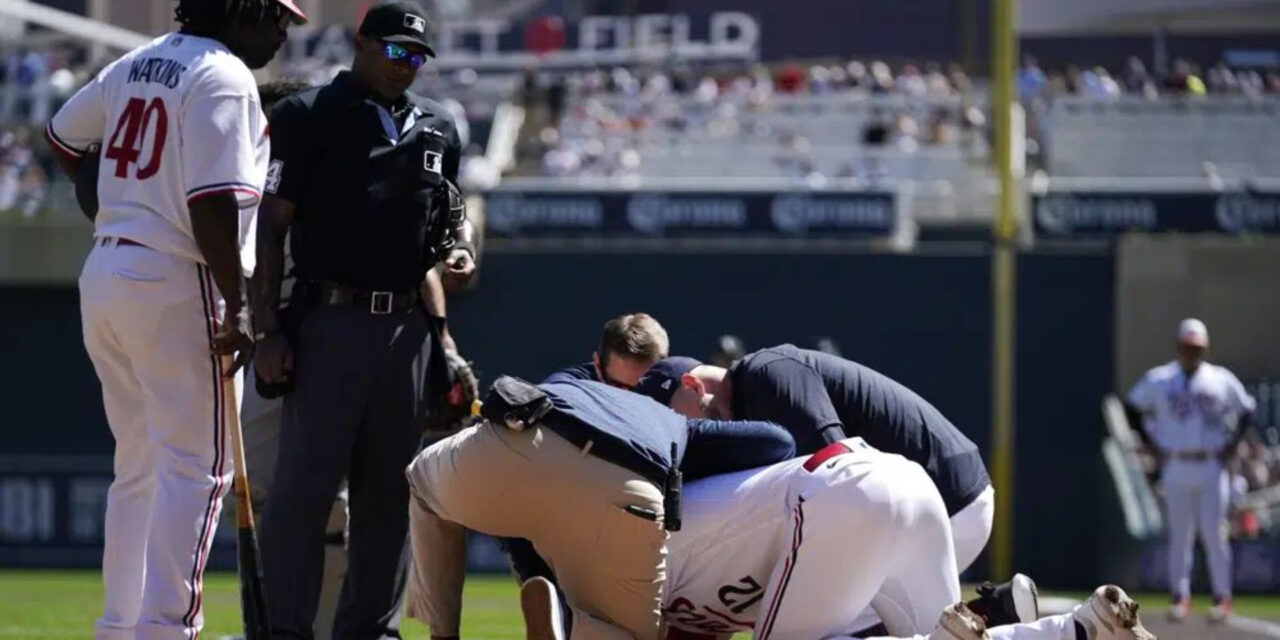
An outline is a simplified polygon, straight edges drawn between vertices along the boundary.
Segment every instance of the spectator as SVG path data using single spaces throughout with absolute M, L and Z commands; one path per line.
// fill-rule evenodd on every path
M 1146 68 L 1145 64 L 1139 57 L 1132 56 L 1127 60 L 1125 73 L 1123 77 L 1126 93 L 1147 95 L 1155 90 L 1154 83 Z
M 944 98 L 953 94 L 953 89 L 947 77 L 942 71 L 942 67 L 936 62 L 928 62 L 925 67 L 925 82 L 928 96 L 935 98 Z
M 1093 67 L 1093 75 L 1097 80 L 1097 85 L 1098 97 L 1108 100 L 1114 100 L 1120 97 L 1120 83 L 1111 77 L 1111 73 L 1101 67 Z
M 866 66 L 861 61 L 853 60 L 846 65 L 846 71 L 848 75 L 850 88 L 855 90 L 868 91 L 872 82 Z
M 894 88 L 894 79 L 891 71 L 888 65 L 882 61 L 874 61 L 870 66 L 871 85 L 870 89 L 872 93 L 891 93 Z
M 1024 58 L 1023 64 L 1018 73 L 1017 80 L 1019 99 L 1025 103 L 1030 103 L 1039 98 L 1046 84 L 1046 76 L 1035 58 L 1029 55 Z
M 961 95 L 969 95 L 972 91 L 972 83 L 961 65 L 953 63 L 948 66 L 948 79 L 950 84 L 955 92 Z
M 896 87 L 899 92 L 914 98 L 923 98 L 928 92 L 927 82 L 914 65 L 906 65 L 897 78 L 896 83 Z
M 1206 78 L 1207 89 L 1213 93 L 1236 93 L 1240 91 L 1240 86 L 1237 78 L 1234 72 L 1227 66 L 1225 62 L 1220 61 L 1219 63 L 1208 70 Z

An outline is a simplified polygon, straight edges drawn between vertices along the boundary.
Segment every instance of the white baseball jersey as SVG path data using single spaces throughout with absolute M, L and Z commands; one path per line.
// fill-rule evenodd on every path
M 751 631 L 757 640 L 832 637 L 857 632 L 857 618 L 868 608 L 874 609 L 894 636 L 930 632 L 943 607 L 960 599 L 948 514 L 938 491 L 921 466 L 900 456 L 877 451 L 858 438 L 850 438 L 811 455 L 766 467 L 693 481 L 685 487 L 683 528 L 670 536 L 663 610 L 668 626 L 688 631 L 717 634 Z
M 259 102 L 255 79 L 248 67 L 223 44 L 211 39 L 176 33 L 165 35 L 131 52 L 105 68 L 63 106 L 48 125 L 46 135 L 57 152 L 80 158 L 91 143 L 102 142 L 98 192 L 100 208 L 95 223 L 95 237 L 124 237 L 156 250 L 204 263 L 192 232 L 188 203 L 219 193 L 235 193 L 241 206 L 240 239 L 242 248 L 248 243 L 267 170 L 269 151 L 265 118 Z M 247 272 L 252 270 L 252 246 L 241 252 Z
M 1227 444 L 1228 430 L 1241 415 L 1254 411 L 1256 403 L 1233 373 L 1223 367 L 1203 362 L 1189 380 L 1178 362 L 1174 361 L 1151 369 L 1129 390 L 1128 399 L 1130 404 L 1147 414 L 1147 427 L 1152 438 L 1161 449 L 1171 452 L 1218 451 Z

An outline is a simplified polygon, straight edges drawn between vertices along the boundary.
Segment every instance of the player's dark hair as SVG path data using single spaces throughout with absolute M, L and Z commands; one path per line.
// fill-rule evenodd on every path
M 609 320 L 604 326 L 598 351 L 601 367 L 607 366 L 610 357 L 615 355 L 627 358 L 645 361 L 655 361 L 669 356 L 669 340 L 667 332 L 656 319 L 645 313 L 624 314 Z
M 282 10 L 274 0 L 178 0 L 175 12 L 175 20 L 182 25 L 182 31 L 189 34 L 208 37 L 220 34 L 232 20 L 238 20 L 252 25 L 272 17 L 272 12 Z

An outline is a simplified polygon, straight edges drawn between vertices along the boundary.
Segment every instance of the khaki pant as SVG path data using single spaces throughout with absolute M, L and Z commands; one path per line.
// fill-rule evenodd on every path
M 623 639 L 657 640 L 659 631 L 661 589 L 665 579 L 666 535 L 660 524 L 663 502 L 660 490 L 639 475 L 584 453 L 550 430 L 537 426 L 519 433 L 486 423 L 463 431 L 426 449 L 409 465 L 411 536 L 413 560 L 408 614 L 430 625 L 433 636 L 457 636 L 465 556 L 464 528 L 495 536 L 527 538 L 553 569 L 573 611 L 572 640 Z M 656 522 L 625 511 L 629 505 L 660 515 Z

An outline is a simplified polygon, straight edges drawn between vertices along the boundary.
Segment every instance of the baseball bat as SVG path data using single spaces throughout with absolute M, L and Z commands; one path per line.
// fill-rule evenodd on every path
M 234 384 L 223 384 L 223 399 L 227 414 L 227 427 L 231 439 L 233 460 L 233 487 L 236 509 L 238 565 L 242 613 L 245 640 L 270 640 L 270 631 L 255 523 L 252 511 L 249 480 L 244 455 L 243 439 Z M 233 359 L 229 356 L 222 356 L 223 372 L 231 370 Z

